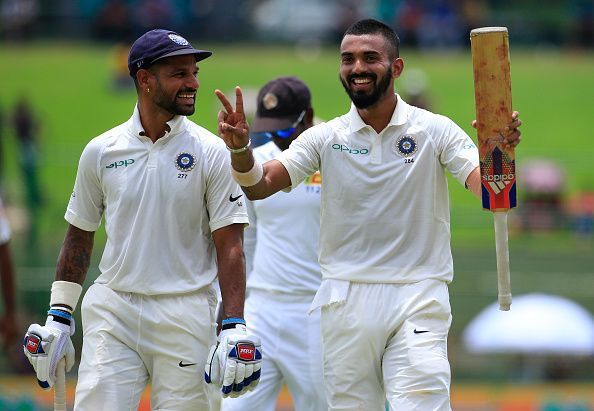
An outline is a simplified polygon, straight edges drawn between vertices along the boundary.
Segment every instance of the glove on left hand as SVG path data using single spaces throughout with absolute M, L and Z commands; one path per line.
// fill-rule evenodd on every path
M 225 329 L 220 332 L 217 344 L 211 347 L 205 368 L 205 379 L 207 383 L 213 383 L 221 385 L 222 397 L 237 397 L 255 388 L 259 382 L 262 356 L 260 339 L 256 336 L 248 333 L 245 325 L 236 323 L 234 328 Z
M 45 326 L 34 324 L 30 325 L 24 338 L 23 347 L 24 353 L 32 365 L 36 372 L 38 383 L 42 389 L 49 389 L 55 384 L 56 378 L 56 369 L 60 360 L 65 357 L 66 367 L 66 371 L 70 370 L 74 364 L 75 358 L 74 348 L 70 337 L 75 333 L 75 323 L 70 313 L 54 307 L 49 310 Z

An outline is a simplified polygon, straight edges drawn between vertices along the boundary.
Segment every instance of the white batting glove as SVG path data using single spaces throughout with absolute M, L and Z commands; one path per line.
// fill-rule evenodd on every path
M 52 307 L 48 312 L 48 316 L 44 327 L 37 324 L 30 325 L 24 339 L 23 347 L 24 353 L 32 365 L 36 372 L 38 383 L 42 389 L 49 389 L 55 384 L 56 378 L 56 369 L 60 360 L 65 356 L 66 371 L 70 370 L 74 364 L 75 360 L 75 351 L 70 337 L 75 333 L 75 323 L 71 314 L 59 307 Z
M 211 347 L 205 368 L 205 379 L 207 383 L 213 383 L 221 386 L 222 397 L 237 397 L 255 388 L 259 382 L 262 356 L 260 339 L 256 336 L 248 333 L 245 324 L 237 323 L 223 324 L 223 329 L 219 334 L 217 344 Z

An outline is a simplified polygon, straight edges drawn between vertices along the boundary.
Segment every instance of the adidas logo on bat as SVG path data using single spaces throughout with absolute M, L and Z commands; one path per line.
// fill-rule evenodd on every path
M 515 174 L 504 174 L 502 175 L 483 175 L 483 181 L 485 181 L 495 194 L 499 194 L 502 191 L 515 180 Z

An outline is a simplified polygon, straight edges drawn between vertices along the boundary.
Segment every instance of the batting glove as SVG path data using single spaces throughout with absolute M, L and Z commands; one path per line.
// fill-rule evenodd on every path
M 35 370 L 39 386 L 44 389 L 48 390 L 55 384 L 56 378 L 56 369 L 60 360 L 65 356 L 66 371 L 70 370 L 74 364 L 75 360 L 75 354 L 73 345 L 70 337 L 75 333 L 75 323 L 71 314 L 57 307 L 52 307 L 48 312 L 48 316 L 44 327 L 37 324 L 30 325 L 24 338 L 23 347 L 24 353 Z
M 260 338 L 247 332 L 246 324 L 237 323 L 223 324 L 223 328 L 219 335 L 217 344 L 211 347 L 205 368 L 205 379 L 207 383 L 213 383 L 221 386 L 222 397 L 237 397 L 255 388 L 259 384 L 262 355 Z

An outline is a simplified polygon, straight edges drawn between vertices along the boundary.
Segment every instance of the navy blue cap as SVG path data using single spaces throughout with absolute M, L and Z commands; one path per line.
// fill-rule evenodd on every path
M 197 62 L 212 56 L 212 51 L 198 50 L 192 47 L 186 39 L 175 32 L 169 30 L 155 29 L 147 32 L 137 39 L 133 44 L 129 53 L 128 64 L 130 75 L 134 78 L 138 69 L 146 69 L 159 60 L 168 57 L 182 55 L 194 54 Z
M 257 97 L 257 111 L 250 129 L 253 132 L 269 132 L 284 129 L 290 127 L 297 119 L 301 113 L 311 107 L 311 95 L 308 86 L 298 78 L 293 76 L 278 77 L 270 81 L 261 88 Z

